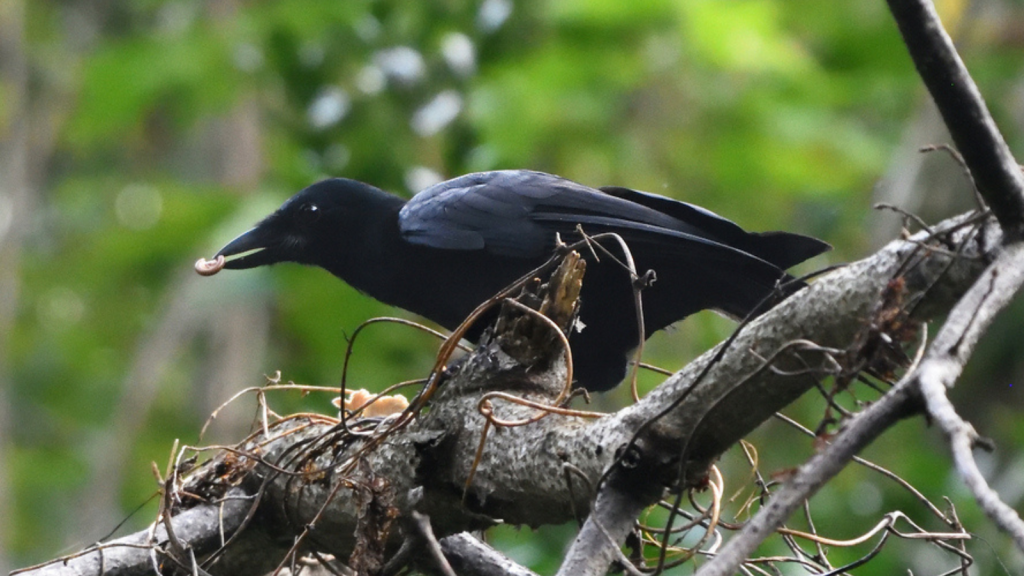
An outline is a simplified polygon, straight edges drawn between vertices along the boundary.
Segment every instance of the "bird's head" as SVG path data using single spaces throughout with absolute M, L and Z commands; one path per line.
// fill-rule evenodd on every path
M 341 252 L 359 248 L 345 245 L 361 235 L 386 212 L 393 211 L 392 206 L 402 203 L 401 199 L 366 184 L 352 180 L 337 178 L 316 183 L 295 194 L 278 209 L 249 230 L 232 240 L 217 253 L 217 257 L 224 257 L 224 269 L 245 269 L 287 261 L 330 267 L 329 260 Z

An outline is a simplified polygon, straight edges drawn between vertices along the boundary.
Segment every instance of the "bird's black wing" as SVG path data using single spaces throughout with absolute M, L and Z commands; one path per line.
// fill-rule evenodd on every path
M 605 193 L 652 209 L 686 223 L 726 242 L 736 241 L 748 233 L 733 222 L 702 207 L 659 195 L 617 186 L 603 186 L 597 189 Z
M 754 255 L 775 265 L 781 269 L 787 269 L 801 262 L 831 249 L 829 244 L 812 237 L 785 232 L 767 232 L 757 233 L 747 232 L 735 223 L 699 206 L 658 195 L 617 186 L 606 186 L 598 189 L 608 194 L 652 209 L 670 216 L 699 230 L 706 236 Z
M 496 254 L 517 257 L 533 257 L 542 253 L 547 243 L 545 231 L 531 223 L 529 216 L 536 196 L 547 193 L 545 186 L 539 184 L 525 171 L 506 171 L 469 174 L 431 186 L 414 196 L 399 212 L 399 224 L 402 237 L 411 243 L 448 250 L 486 250 Z
M 510 170 L 469 174 L 438 184 L 417 194 L 400 210 L 399 221 L 402 236 L 411 243 L 443 249 L 460 250 L 485 250 L 496 255 L 526 258 L 542 256 L 553 247 L 555 233 L 572 234 L 579 223 L 589 233 L 617 232 L 629 243 L 635 242 L 664 244 L 668 250 L 680 250 L 736 253 L 736 249 L 719 240 L 715 229 L 706 230 L 697 223 L 688 222 L 626 198 L 602 192 L 550 174 L 521 170 Z M 746 234 L 738 226 L 709 212 L 690 206 L 716 224 L 708 228 L 732 226 L 741 234 Z

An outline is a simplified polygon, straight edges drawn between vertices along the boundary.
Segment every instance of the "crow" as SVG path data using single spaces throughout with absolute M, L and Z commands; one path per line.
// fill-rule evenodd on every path
M 657 279 L 642 292 L 645 331 L 644 338 L 698 311 L 712 308 L 735 318 L 745 318 L 783 282 L 793 279 L 783 270 L 830 249 L 830 245 L 815 238 L 784 232 L 751 233 L 703 208 L 657 195 L 620 187 L 592 188 L 551 174 L 525 170 L 504 170 L 467 174 L 426 188 L 408 200 L 350 178 L 327 179 L 301 190 L 254 227 L 225 245 L 217 254 L 220 265 L 206 270 L 245 269 L 287 261 L 320 267 L 377 300 L 414 312 L 450 330 L 458 326 L 473 309 L 549 258 L 559 238 L 567 243 L 580 239 L 579 229 L 589 236 L 613 231 L 626 242 L 640 274 L 653 269 Z M 595 251 L 581 250 L 589 261 L 580 296 L 580 321 L 570 339 L 577 385 L 594 392 L 612 389 L 625 377 L 630 352 L 640 343 L 631 281 L 621 265 Z M 480 338 L 485 324 L 479 321 L 465 336 L 473 342 Z M 601 242 L 609 250 L 621 257 L 617 242 Z

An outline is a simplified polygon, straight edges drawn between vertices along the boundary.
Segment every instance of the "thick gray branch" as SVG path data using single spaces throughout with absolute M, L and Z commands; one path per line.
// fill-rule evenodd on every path
M 592 512 L 576 537 L 561 566 L 557 576 L 599 576 L 607 573 L 610 565 L 623 556 L 620 547 L 631 530 L 635 521 L 652 500 L 657 499 L 661 492 L 657 484 L 639 481 L 631 476 L 649 474 L 642 464 L 638 467 L 620 466 L 612 472 L 595 499 Z M 622 561 L 621 566 L 626 569 L 633 568 L 629 561 Z
M 165 527 L 161 524 L 156 526 L 151 537 L 150 531 L 144 531 L 87 549 L 80 553 L 43 565 L 26 573 L 37 575 L 94 575 L 115 576 L 152 573 L 154 565 L 171 567 L 178 563 L 183 564 L 186 570 L 190 571 L 191 558 L 171 557 L 169 551 L 172 547 Z M 174 535 L 180 544 L 201 556 L 219 548 L 222 534 L 229 536 L 238 529 L 252 504 L 252 498 L 241 497 L 241 491 L 237 491 L 220 504 L 201 505 L 185 511 L 174 517 L 173 524 Z
M 856 416 L 834 439 L 831 445 L 802 466 L 783 488 L 774 493 L 768 504 L 697 573 L 701 576 L 722 576 L 733 574 L 765 538 L 779 528 L 802 503 L 845 467 L 852 457 L 900 419 L 921 406 L 923 392 L 928 410 L 950 438 L 958 469 L 987 514 L 1021 546 L 1024 541 L 1024 525 L 1017 513 L 1004 504 L 987 485 L 974 463 L 971 452 L 976 435 L 970 425 L 960 419 L 945 395 L 946 388 L 951 387 L 959 376 L 977 341 L 1000 310 L 1008 303 L 1024 281 L 1024 245 L 1017 243 L 1003 251 L 955 306 L 918 367 L 906 376 L 884 397 Z
M 694 384 L 719 349 L 713 350 L 691 363 L 635 405 L 596 426 L 635 431 L 640 426 L 633 421 L 648 422 L 668 405 L 679 404 L 661 419 L 657 428 L 670 435 L 677 446 L 681 438 L 689 448 L 686 480 L 698 475 L 711 460 L 814 384 L 822 373 L 811 371 L 800 377 L 789 374 L 822 362 L 825 352 L 814 352 L 818 349 L 847 350 L 870 329 L 878 310 L 880 296 L 901 268 L 906 270 L 901 277 L 909 294 L 914 294 L 929 286 L 930 300 L 926 299 L 916 309 L 925 314 L 937 312 L 934 307 L 948 305 L 981 268 L 984 262 L 974 260 L 985 247 L 998 244 L 998 238 L 987 238 L 984 232 L 965 246 L 964 258 L 955 262 L 920 250 L 920 234 L 909 243 L 895 242 L 871 257 L 855 263 L 824 278 L 745 329 L 699 384 Z M 829 464 L 837 473 L 853 454 L 875 437 L 870 435 L 850 442 Z M 870 420 L 861 427 L 872 431 L 872 422 L 906 412 L 900 405 L 864 417 Z M 788 517 L 786 502 L 774 503 L 781 521 Z M 784 371 L 764 370 L 767 358 L 774 358 L 773 366 Z M 935 230 L 947 229 L 956 225 L 948 220 Z M 969 231 L 961 230 L 957 238 L 971 237 Z M 775 355 L 792 346 L 794 354 Z M 750 529 L 764 537 L 768 532 L 758 532 L 756 526 Z M 932 285 L 941 275 L 942 285 Z M 780 323 L 776 314 L 788 318 Z M 793 345 L 801 339 L 809 344 Z M 821 482 L 829 477 L 827 468 Z M 820 484 L 803 486 L 816 489 Z

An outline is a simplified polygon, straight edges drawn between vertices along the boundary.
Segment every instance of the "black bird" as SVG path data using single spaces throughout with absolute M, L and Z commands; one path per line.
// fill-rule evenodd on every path
M 783 270 L 831 248 L 815 238 L 782 232 L 750 233 L 708 210 L 661 196 L 618 187 L 592 188 L 540 171 L 510 170 L 469 174 L 431 186 L 408 201 L 362 182 L 339 178 L 322 181 L 300 191 L 269 216 L 218 251 L 228 269 L 244 269 L 286 261 L 319 266 L 375 299 L 416 313 L 452 330 L 478 305 L 550 257 L 558 234 L 567 242 L 578 239 L 577 224 L 590 236 L 603 232 L 617 232 L 629 245 L 639 273 L 654 269 L 657 279 L 643 294 L 646 336 L 702 309 L 715 309 L 735 317 L 744 317 L 783 280 L 790 278 Z M 630 351 L 639 344 L 631 282 L 621 267 L 604 258 L 600 264 L 589 262 L 580 298 L 582 330 L 571 335 L 575 374 L 580 385 L 592 391 L 610 390 L 624 378 Z M 476 341 L 485 326 L 480 322 L 466 337 Z

